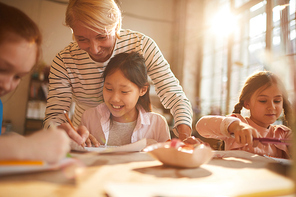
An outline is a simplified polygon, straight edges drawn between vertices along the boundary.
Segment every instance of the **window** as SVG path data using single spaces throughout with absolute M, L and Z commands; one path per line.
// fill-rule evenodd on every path
M 209 24 L 206 28 L 204 36 L 203 56 L 200 93 L 201 115 L 211 114 L 211 107 L 219 107 L 223 116 L 232 112 L 234 106 L 238 101 L 239 94 L 244 83 L 247 77 L 256 71 L 269 70 L 277 73 L 283 78 L 291 97 L 293 96 L 293 89 L 288 62 L 292 60 L 296 63 L 296 48 L 295 11 L 296 9 L 295 0 L 265 0 L 261 1 L 255 0 L 237 0 L 233 1 L 227 0 L 207 0 L 205 3 L 205 18 L 207 18 L 206 24 Z M 233 7 L 232 12 L 237 13 L 228 19 L 224 17 L 230 13 L 231 7 Z M 219 19 L 218 23 L 211 21 Z M 221 14 L 216 17 L 213 13 Z M 212 25 L 220 27 L 217 29 Z M 225 29 L 230 31 L 225 33 Z

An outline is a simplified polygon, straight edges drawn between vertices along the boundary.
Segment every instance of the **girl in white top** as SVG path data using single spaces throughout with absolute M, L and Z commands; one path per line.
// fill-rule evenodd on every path
M 100 144 L 116 146 L 132 143 L 144 138 L 151 139 L 155 142 L 164 142 L 170 139 L 170 132 L 165 118 L 159 114 L 151 112 L 151 105 L 149 95 L 149 86 L 145 60 L 140 53 L 132 52 L 130 53 L 122 53 L 118 54 L 111 59 L 104 71 L 103 76 L 104 80 L 103 95 L 104 103 L 101 104 L 94 108 L 91 108 L 85 111 L 82 116 L 81 125 L 83 125 L 89 130 L 90 134 L 89 138 L 86 142 L 87 146 L 91 146 L 91 141 L 96 147 Z

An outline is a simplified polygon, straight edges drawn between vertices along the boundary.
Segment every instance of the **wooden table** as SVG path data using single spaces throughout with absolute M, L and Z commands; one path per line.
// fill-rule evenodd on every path
M 199 196 L 265 196 L 278 195 L 293 196 L 294 189 L 294 185 L 292 180 L 272 170 L 272 166 L 277 165 L 269 159 L 257 155 L 242 151 L 221 151 L 219 153 L 222 158 L 213 158 L 209 163 L 193 169 L 186 169 L 164 166 L 158 161 L 153 159 L 149 154 L 142 152 L 135 153 L 117 154 L 72 153 L 73 157 L 78 158 L 82 161 L 84 167 L 78 167 L 74 165 L 65 168 L 61 170 L 4 176 L 0 177 L 0 196 L 6 197 L 13 196 L 34 196 L 38 197 L 45 196 L 51 197 L 54 196 L 93 197 L 107 196 L 115 197 L 120 196 L 135 197 L 170 196 L 174 197 Z

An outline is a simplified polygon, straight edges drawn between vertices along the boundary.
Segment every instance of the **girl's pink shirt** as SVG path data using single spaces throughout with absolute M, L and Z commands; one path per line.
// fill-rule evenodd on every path
M 235 142 L 235 138 L 230 136 L 228 132 L 228 126 L 235 120 L 239 120 L 250 125 L 258 131 L 262 137 L 274 138 L 287 139 L 292 139 L 292 131 L 287 127 L 283 125 L 271 125 L 267 128 L 262 127 L 254 123 L 251 119 L 247 117 L 243 117 L 239 114 L 232 114 L 229 116 L 205 116 L 200 119 L 196 124 L 196 128 L 199 134 L 204 137 L 209 138 L 222 139 L 225 143 L 225 150 L 242 150 L 261 155 L 266 155 L 274 157 L 283 158 L 290 158 L 289 150 L 287 146 L 283 144 L 259 143 L 257 147 L 250 147 L 247 145 L 239 144 Z
M 149 139 L 153 139 L 159 142 L 165 142 L 172 137 L 170 135 L 169 127 L 166 120 L 162 115 L 152 112 L 147 112 L 139 105 L 137 105 L 138 112 L 139 112 L 136 125 L 133 132 L 131 139 L 132 143 L 144 138 Z M 94 108 L 90 108 L 83 113 L 81 121 L 81 125 L 84 125 L 89 131 L 98 141 L 101 144 L 107 144 L 108 140 L 111 121 L 110 120 L 110 112 L 108 108 L 105 103 L 101 103 L 101 104 Z

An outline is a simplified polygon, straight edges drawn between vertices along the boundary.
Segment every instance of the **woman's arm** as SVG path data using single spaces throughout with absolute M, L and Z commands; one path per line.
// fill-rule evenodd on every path
M 60 55 L 58 54 L 54 59 L 52 65 L 50 69 L 49 80 L 49 90 L 47 100 L 47 105 L 45 115 L 44 124 L 44 128 L 49 128 L 50 124 L 54 124 L 59 125 L 67 122 L 64 115 L 64 111 L 68 112 L 69 111 L 72 99 L 72 90 L 68 75 L 66 74 L 68 73 L 65 67 L 62 59 Z
M 174 118 L 175 123 L 174 128 L 174 132 L 177 136 L 181 138 L 185 138 L 191 135 L 192 119 L 192 108 L 190 102 L 186 96 L 179 82 L 172 72 L 169 64 L 162 54 L 156 43 L 149 37 L 145 36 L 143 40 L 143 54 L 146 60 L 148 74 L 154 83 L 156 92 L 159 97 L 161 102 L 165 109 L 169 109 Z M 182 126 L 177 127 L 181 124 Z
M 64 111 L 68 112 L 72 101 L 72 86 L 69 78 L 67 69 L 66 69 L 62 58 L 59 53 L 54 59 L 52 65 L 50 69 L 49 80 L 49 91 L 47 99 L 47 106 L 45 114 L 44 124 L 44 128 L 48 129 L 51 124 L 59 125 L 59 128 L 65 130 L 69 137 L 80 146 L 82 144 L 88 139 L 89 134 L 88 130 L 84 127 L 78 127 L 74 130 L 67 121 L 64 115 Z

